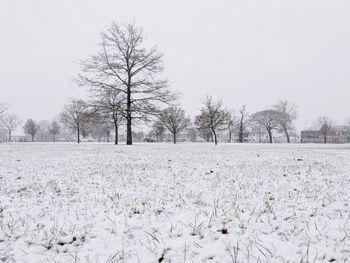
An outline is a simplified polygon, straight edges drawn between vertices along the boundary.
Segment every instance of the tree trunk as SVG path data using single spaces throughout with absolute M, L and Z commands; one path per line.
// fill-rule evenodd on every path
M 176 132 L 174 132 L 173 135 L 173 141 L 175 145 L 176 143 Z
M 229 138 L 228 142 L 231 143 L 232 139 L 232 132 L 233 131 L 229 130 Z
M 132 145 L 132 124 L 131 107 L 131 85 L 130 87 L 131 80 L 129 76 L 129 81 L 127 89 L 127 110 L 126 108 L 127 114 L 127 145 Z
M 214 142 L 216 146 L 218 142 L 217 141 L 217 135 L 215 129 L 212 129 L 212 130 L 214 137 Z
M 34 134 L 32 134 L 32 142 L 34 142 Z
M 109 143 L 110 139 L 110 132 L 111 131 L 107 130 L 106 135 L 106 142 Z
M 53 142 L 55 142 L 55 134 L 53 134 Z
M 119 137 L 118 139 L 119 135 L 119 131 L 118 126 L 116 123 L 117 122 L 114 123 L 115 127 L 115 140 L 114 141 L 115 145 L 118 145 L 119 141 Z
M 77 142 L 79 145 L 80 141 L 80 126 L 78 122 L 77 127 Z
M 8 133 L 9 137 L 8 135 L 9 141 L 10 143 L 11 141 L 11 130 L 9 130 L 9 135 Z
M 271 130 L 268 130 L 269 141 L 272 145 L 273 141 L 272 134 Z
M 324 144 L 327 144 L 327 134 L 324 134 Z
M 284 129 L 285 135 L 286 135 L 287 143 L 290 143 L 290 137 L 287 129 Z
M 242 143 L 243 143 L 243 126 L 240 126 L 239 133 L 239 142 Z

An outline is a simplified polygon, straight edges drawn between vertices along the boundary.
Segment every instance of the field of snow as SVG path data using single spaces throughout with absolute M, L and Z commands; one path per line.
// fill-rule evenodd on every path
M 296 145 L 234 145 L 188 144 L 140 144 L 129 147 L 104 144 L 28 144 L 0 145 L 0 262 L 327 262 L 344 262 L 350 260 L 350 146 Z

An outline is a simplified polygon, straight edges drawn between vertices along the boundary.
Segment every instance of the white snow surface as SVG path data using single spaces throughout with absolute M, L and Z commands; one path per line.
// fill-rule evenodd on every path
M 138 144 L 133 146 L 102 144 L 27 144 L 0 145 L 0 262 L 334 262 L 350 261 L 350 146 L 296 145 L 245 145 L 177 144 Z

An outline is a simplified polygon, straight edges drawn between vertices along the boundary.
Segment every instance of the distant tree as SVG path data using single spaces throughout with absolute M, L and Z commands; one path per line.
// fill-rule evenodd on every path
M 232 141 L 233 135 L 235 134 L 235 130 L 237 125 L 237 119 L 233 111 L 228 118 L 227 126 L 228 134 L 228 142 L 231 143 Z
M 49 131 L 50 123 L 48 120 L 41 120 L 37 123 L 40 127 L 38 131 L 36 137 L 38 142 L 39 141 L 49 141 L 51 138 Z
M 190 125 L 191 121 L 190 118 L 185 116 L 185 111 L 182 109 L 178 107 L 170 107 L 160 112 L 159 118 L 160 120 L 170 132 L 173 136 L 173 141 L 175 145 L 177 141 L 177 134 L 181 132 Z
M 222 100 L 214 101 L 211 96 L 207 96 L 203 101 L 203 106 L 201 109 L 200 115 L 196 116 L 195 120 L 195 124 L 198 128 L 203 130 L 207 129 L 210 130 L 214 138 L 215 146 L 218 142 L 217 137 L 217 132 L 219 129 L 227 124 L 230 118 L 230 113 L 224 108 Z
M 110 89 L 101 89 L 94 92 L 96 98 L 92 100 L 92 104 L 96 109 L 100 116 L 104 118 L 107 123 L 112 122 L 114 127 L 115 137 L 114 142 L 116 145 L 118 144 L 119 130 L 120 125 L 124 123 L 125 119 L 124 104 L 125 97 L 123 93 L 118 90 Z M 110 132 L 109 125 L 105 123 L 106 132 L 108 133 Z
M 195 119 L 195 124 L 197 127 L 198 133 L 199 131 L 199 136 L 205 140 L 207 142 L 214 142 L 213 134 L 210 128 L 209 128 L 205 126 L 199 126 L 203 124 L 202 123 L 199 123 L 198 115 Z
M 187 128 L 187 139 L 191 142 L 196 142 L 197 140 L 197 131 L 194 127 L 191 127 Z
M 105 118 L 104 116 L 100 116 L 99 121 L 97 122 L 94 121 L 90 123 L 89 128 L 87 132 L 87 135 L 89 135 L 93 138 L 98 140 L 99 141 L 103 141 L 110 142 L 111 132 L 112 134 L 113 129 L 112 124 L 109 118 Z
M 279 115 L 277 111 L 273 110 L 264 110 L 254 113 L 251 117 L 252 121 L 265 128 L 268 134 L 270 143 L 273 143 L 272 131 L 278 127 L 279 123 L 278 124 L 279 119 Z
M 297 113 L 296 106 L 292 103 L 286 100 L 284 101 L 280 101 L 275 105 L 273 106 L 273 110 L 274 110 L 278 113 L 279 117 L 278 119 L 278 123 L 280 130 L 281 131 L 285 134 L 287 141 L 287 143 L 290 143 L 290 131 L 293 130 L 293 122 L 297 117 Z
M 40 127 L 34 120 L 30 119 L 28 119 L 25 124 L 23 128 L 24 129 L 24 133 L 31 136 L 32 142 L 34 142 L 36 133 L 37 133 L 40 128 Z
M 78 78 L 79 85 L 97 89 L 109 89 L 118 91 L 124 94 L 124 100 L 127 131 L 127 144 L 132 145 L 132 128 L 133 120 L 147 120 L 158 113 L 158 104 L 161 103 L 169 104 L 175 97 L 168 88 L 168 82 L 158 77 L 163 71 L 162 54 L 154 47 L 148 50 L 144 46 L 144 38 L 142 29 L 137 27 L 133 24 L 129 24 L 125 26 L 121 26 L 113 22 L 101 35 L 100 51 L 95 55 L 86 60 L 81 62 L 82 71 Z
M 238 141 L 241 143 L 243 143 L 244 138 L 243 137 L 246 127 L 246 125 L 248 121 L 249 114 L 246 109 L 246 105 L 244 105 L 240 108 L 238 118 Z
M 165 129 L 165 127 L 162 121 L 159 120 L 155 122 L 152 126 L 152 131 L 155 135 L 156 137 L 156 141 L 158 142 L 162 142 L 163 140 L 163 136 Z
M 133 138 L 135 138 L 135 141 L 138 142 L 143 142 L 145 138 L 145 136 L 143 132 L 143 131 L 134 132 L 133 130 Z
M 324 141 L 325 145 L 327 142 L 327 137 L 331 131 L 332 131 L 335 124 L 335 121 L 332 119 L 326 116 L 322 116 L 317 119 L 316 124 L 319 129 L 319 130 L 322 134 Z
M 53 121 L 50 126 L 49 129 L 50 134 L 52 134 L 53 138 L 53 142 L 57 141 L 56 140 L 56 136 L 60 133 L 60 127 L 58 123 L 59 122 Z
M 87 131 L 86 126 L 86 122 L 87 124 L 90 120 L 92 114 L 86 102 L 82 100 L 78 99 L 74 99 L 70 101 L 70 103 L 65 105 L 63 110 L 60 115 L 61 122 L 67 125 L 76 131 L 77 137 L 77 143 L 81 143 L 80 137 L 81 133 L 85 133 Z
M 18 116 L 13 114 L 5 114 L 1 121 L 4 127 L 7 129 L 8 133 L 8 141 L 11 142 L 12 140 L 12 132 L 16 130 L 16 129 L 20 124 L 21 122 Z
M 252 121 L 250 123 L 249 121 L 249 126 L 251 134 L 256 135 L 257 135 L 258 139 L 257 137 L 257 142 L 260 143 L 262 142 L 262 137 L 265 133 L 265 128 L 260 124 L 256 122 Z

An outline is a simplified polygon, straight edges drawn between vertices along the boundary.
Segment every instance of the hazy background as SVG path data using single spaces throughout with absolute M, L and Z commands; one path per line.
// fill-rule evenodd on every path
M 192 117 L 198 113 L 202 97 L 207 94 L 223 98 L 228 108 L 236 109 L 245 103 L 250 112 L 261 110 L 281 99 L 288 99 L 299 105 L 298 130 L 311 125 L 319 115 L 329 115 L 342 124 L 350 114 L 349 107 L 350 82 L 350 1 L 346 0 L 274 0 L 214 1 L 154 0 L 127 1 L 51 0 L 1 0 L 0 15 L 0 101 L 11 104 L 10 111 L 20 116 L 23 120 L 29 117 L 36 119 L 51 119 L 60 112 L 68 98 L 83 95 L 85 91 L 72 81 L 79 69 L 76 62 L 95 52 L 100 32 L 111 22 L 133 22 L 145 29 L 148 44 L 157 44 L 165 56 L 166 74 L 175 90 L 182 92 L 181 104 Z

